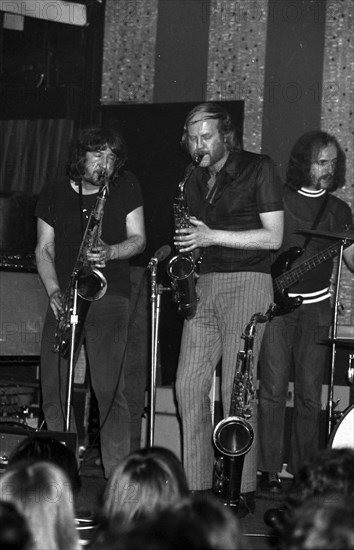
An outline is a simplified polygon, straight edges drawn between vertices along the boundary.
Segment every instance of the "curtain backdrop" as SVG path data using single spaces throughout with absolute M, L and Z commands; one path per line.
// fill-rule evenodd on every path
M 68 151 L 68 147 L 73 134 L 74 121 L 69 119 L 41 119 L 37 120 L 1 120 L 0 123 L 2 147 L 0 151 L 0 170 L 1 192 L 21 192 L 29 195 L 38 194 L 45 182 L 50 181 L 64 174 Z

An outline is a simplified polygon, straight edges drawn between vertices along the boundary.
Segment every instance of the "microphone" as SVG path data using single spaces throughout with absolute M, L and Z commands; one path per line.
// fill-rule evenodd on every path
M 160 262 L 164 260 L 170 255 L 171 251 L 171 247 L 168 245 L 164 245 L 161 247 L 155 252 L 153 257 L 151 258 L 147 267 L 150 268 Z

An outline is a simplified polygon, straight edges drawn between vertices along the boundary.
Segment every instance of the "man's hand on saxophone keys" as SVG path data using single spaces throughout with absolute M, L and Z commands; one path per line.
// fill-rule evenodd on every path
M 87 252 L 86 256 L 88 261 L 97 267 L 105 267 L 106 263 L 113 258 L 114 251 L 113 250 L 113 246 L 107 244 L 100 239 L 99 243 L 93 248 Z
M 56 289 L 50 294 L 49 299 L 50 306 L 53 312 L 56 319 L 58 320 L 63 310 L 62 297 L 63 299 L 62 293 L 60 289 Z
M 191 252 L 197 248 L 201 248 L 209 246 L 212 244 L 212 230 L 203 222 L 191 215 L 190 220 L 191 227 L 186 228 L 177 229 L 174 238 L 174 244 L 180 253 Z

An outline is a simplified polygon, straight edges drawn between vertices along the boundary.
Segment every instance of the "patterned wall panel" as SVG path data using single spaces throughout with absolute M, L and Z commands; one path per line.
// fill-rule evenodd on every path
M 109 104 L 121 102 L 146 103 L 152 102 L 154 81 L 156 32 L 157 22 L 158 0 L 140 0 L 128 1 L 107 0 L 105 15 L 105 28 L 103 58 L 102 91 L 101 104 Z
M 261 152 L 261 142 L 264 80 L 268 1 L 240 0 L 226 2 L 222 0 L 210 0 L 209 54 L 208 67 L 207 100 L 245 100 L 244 129 L 244 148 L 254 152 Z
M 354 207 L 354 122 L 353 117 L 354 95 L 354 42 L 353 35 L 354 13 L 354 5 L 353 0 L 343 0 L 336 2 L 328 2 L 326 14 L 325 49 L 323 73 L 322 110 L 321 120 L 322 128 L 337 137 L 346 154 L 347 160 L 347 182 L 345 187 L 337 192 L 338 196 L 347 202 L 353 211 Z M 354 326 L 353 290 L 354 286 L 354 276 L 344 265 L 342 273 L 340 289 L 340 299 L 345 308 L 339 318 L 339 324 Z

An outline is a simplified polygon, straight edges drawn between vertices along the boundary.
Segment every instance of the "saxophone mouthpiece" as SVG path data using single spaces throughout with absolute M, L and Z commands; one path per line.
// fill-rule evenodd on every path
M 197 166 L 199 165 L 201 161 L 204 156 L 204 153 L 196 153 L 193 157 L 193 163 Z
M 103 168 L 101 168 L 98 172 L 98 177 L 99 181 L 104 181 L 106 179 L 107 175 L 106 170 Z

